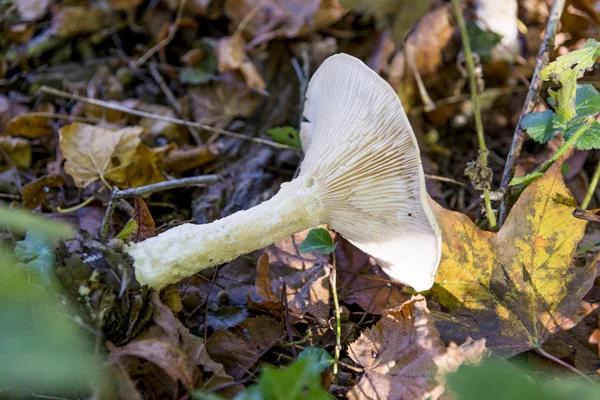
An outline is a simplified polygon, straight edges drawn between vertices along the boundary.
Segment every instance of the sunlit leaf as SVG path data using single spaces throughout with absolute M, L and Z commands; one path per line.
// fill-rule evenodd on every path
M 301 244 L 299 249 L 301 253 L 305 253 L 314 251 L 318 251 L 325 254 L 329 254 L 335 250 L 336 246 L 333 242 L 333 240 L 328 230 L 321 228 L 318 228 L 310 230 L 305 240 Z

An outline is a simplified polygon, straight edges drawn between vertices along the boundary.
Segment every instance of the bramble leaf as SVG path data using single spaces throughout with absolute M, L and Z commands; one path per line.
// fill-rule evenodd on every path
M 550 109 L 542 112 L 536 112 L 525 115 L 522 121 L 522 128 L 526 130 L 528 135 L 537 142 L 541 143 L 545 143 L 553 137 L 556 132 L 553 124 L 555 115 Z

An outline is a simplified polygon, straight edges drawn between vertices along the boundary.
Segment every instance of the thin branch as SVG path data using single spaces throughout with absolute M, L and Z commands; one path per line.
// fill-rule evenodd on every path
M 588 206 L 594 194 L 600 178 L 600 161 L 599 161 L 589 186 L 588 190 L 584 199 L 581 205 L 581 208 L 586 209 Z
M 505 193 L 500 205 L 499 224 L 501 226 L 505 220 L 509 211 L 507 191 L 515 171 L 516 166 L 525 138 L 525 133 L 521 128 L 523 117 L 533 111 L 543 84 L 540 73 L 543 68 L 549 64 L 550 54 L 554 46 L 555 38 L 559 23 L 565 4 L 565 0 L 555 0 L 547 23 L 545 35 L 537 57 L 536 65 L 529 90 L 514 133 L 513 139 L 506 162 L 500 187 L 500 191 Z
M 300 152 L 298 148 L 278 143 L 273 141 L 250 137 L 237 133 L 217 128 L 204 124 L 150 113 L 134 109 L 105 101 L 73 94 L 52 88 L 44 85 L 39 88 L 41 92 L 64 98 L 74 100 L 93 105 L 126 113 L 140 117 L 153 119 L 205 130 L 215 132 L 222 135 L 266 145 L 276 148 Z
M 425 174 L 425 178 L 430 180 L 434 180 L 453 184 L 464 187 L 466 184 L 457 180 L 450 178 L 439 176 L 437 175 Z
M 575 367 L 561 360 L 549 353 L 544 350 L 540 347 L 535 348 L 535 352 L 544 357 L 570 370 L 583 378 L 588 382 L 595 383 L 594 380 Z
M 292 331 L 289 311 L 287 295 L 287 286 L 285 280 L 282 285 L 282 295 L 283 301 L 285 308 L 285 320 L 286 328 L 291 347 L 291 351 L 294 359 L 297 359 L 298 356 L 296 348 L 296 343 L 295 343 Z
M 485 143 L 479 98 L 477 79 L 475 72 L 475 67 L 467 30 L 460 2 L 460 0 L 451 0 L 460 30 L 464 49 L 467 68 L 469 73 L 471 96 L 474 109 L 474 113 L 479 149 L 479 160 L 483 168 L 488 168 L 488 151 Z M 483 189 L 487 215 L 492 229 L 496 230 L 496 218 L 491 203 L 489 189 Z
M 341 346 L 341 315 L 337 291 L 337 284 L 336 263 L 335 250 L 332 254 L 332 267 L 330 277 L 330 283 L 332 291 L 334 306 L 336 325 L 335 333 L 336 335 L 336 343 L 334 353 L 334 363 L 333 368 L 334 380 L 334 384 L 338 385 L 338 364 L 340 356 Z
M 122 190 L 115 187 L 112 192 L 103 219 L 99 236 L 99 240 L 103 243 L 106 239 L 111 219 L 118 201 L 145 195 L 160 191 L 164 191 L 182 187 L 211 184 L 218 182 L 220 178 L 218 175 L 207 175 L 171 180 L 148 185 L 140 187 Z

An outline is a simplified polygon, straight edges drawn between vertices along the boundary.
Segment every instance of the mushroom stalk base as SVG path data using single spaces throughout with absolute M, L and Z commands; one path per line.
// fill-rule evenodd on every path
M 126 250 L 134 259 L 135 272 L 137 280 L 158 290 L 169 284 L 177 282 L 204 269 L 233 260 L 241 255 L 263 248 L 294 233 L 319 225 L 325 213 L 317 195 L 317 188 L 310 179 L 298 178 L 291 182 L 283 184 L 279 192 L 271 199 L 253 208 L 235 213 L 227 217 L 208 224 L 184 224 L 137 244 L 130 245 Z

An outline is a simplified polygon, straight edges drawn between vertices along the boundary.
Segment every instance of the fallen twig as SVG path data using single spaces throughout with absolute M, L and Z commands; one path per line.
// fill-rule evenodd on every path
M 508 197 L 506 194 L 511 180 L 514 175 L 515 168 L 525 139 L 525 133 L 521 128 L 523 117 L 533 111 L 543 84 L 540 73 L 543 68 L 548 65 L 550 57 L 550 53 L 553 48 L 558 25 L 565 5 L 565 0 L 555 0 L 547 23 L 545 35 L 537 57 L 536 67 L 532 79 L 530 87 L 513 136 L 513 140 L 507 158 L 500 187 L 500 191 L 505 193 L 500 205 L 499 222 L 499 227 L 504 223 L 508 213 Z
M 163 121 L 206 130 L 214 132 L 223 135 L 266 145 L 276 148 L 300 152 L 298 148 L 268 140 L 246 136 L 242 134 L 237 133 L 217 128 L 197 122 L 193 122 L 171 117 L 154 114 L 134 109 L 105 101 L 73 94 L 52 88 L 44 85 L 39 88 L 41 92 L 54 95 L 58 97 L 66 98 L 101 107 L 114 110 L 119 111 L 140 117 Z
M 338 302 L 337 285 L 336 262 L 335 251 L 332 254 L 332 267 L 330 275 L 330 283 L 332 291 L 335 315 L 336 325 L 335 331 L 336 337 L 336 343 L 334 353 L 333 376 L 334 374 L 334 384 L 338 384 L 338 364 L 340 355 L 341 347 L 341 322 L 339 300 Z
M 124 199 L 128 199 L 153 193 L 155 192 L 169 190 L 181 187 L 210 184 L 218 182 L 220 178 L 218 175 L 204 175 L 161 182 L 140 187 L 121 190 L 114 187 L 107 206 L 103 219 L 99 236 L 99 241 L 104 242 L 107 236 L 111 218 L 118 201 Z
M 298 353 L 297 355 L 296 344 L 293 335 L 291 325 L 289 310 L 287 296 L 287 286 L 285 280 L 282 285 L 282 300 L 284 304 L 285 310 L 285 318 L 286 330 L 288 335 L 288 339 L 290 342 L 290 348 L 294 359 L 297 359 Z

